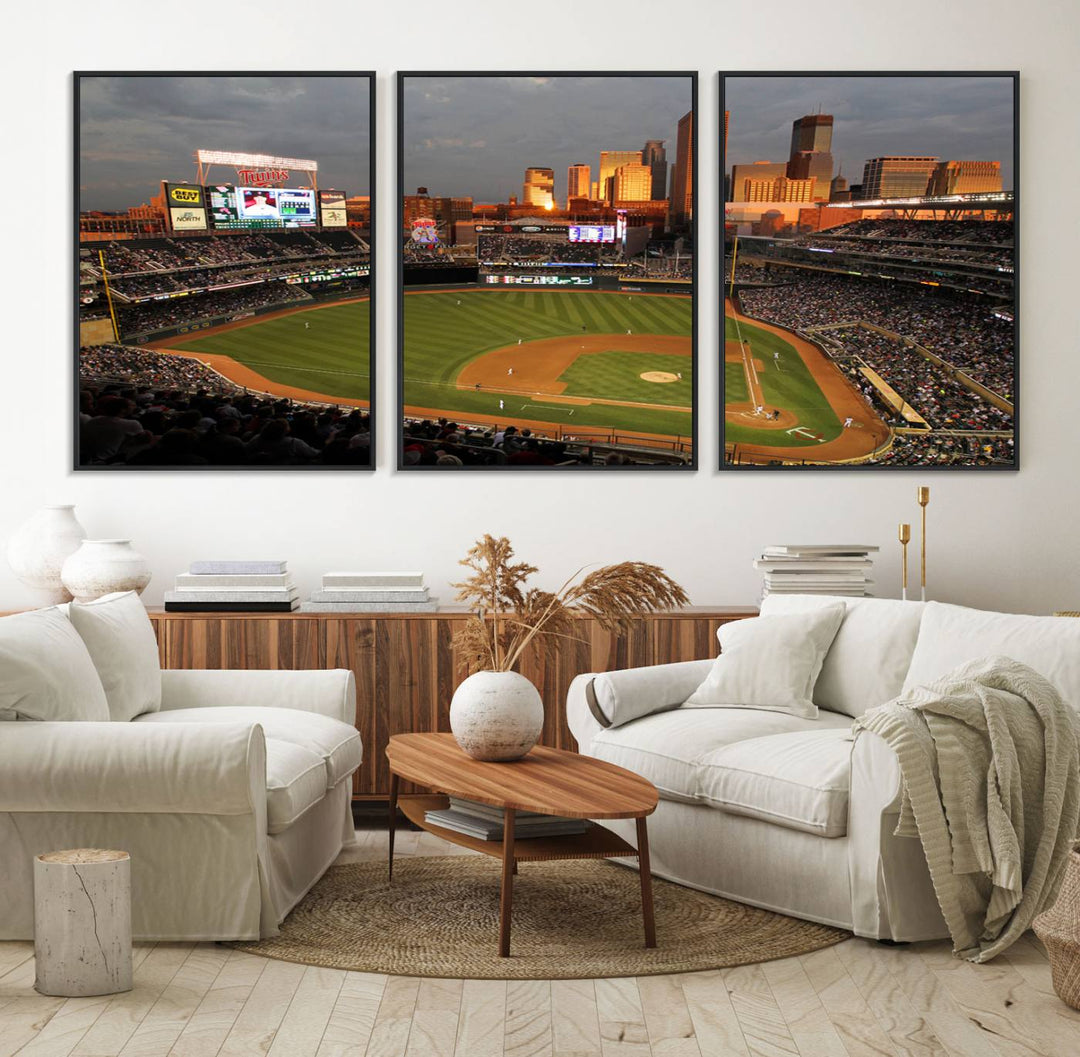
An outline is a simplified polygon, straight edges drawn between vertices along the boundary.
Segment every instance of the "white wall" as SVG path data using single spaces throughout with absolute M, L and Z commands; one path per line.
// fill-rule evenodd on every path
M 870 3 L 808 6 L 804 0 L 774 0 L 766 6 L 698 0 L 628 0 L 618 5 L 476 3 L 468 0 L 308 6 L 313 31 L 306 40 L 276 30 L 273 3 L 180 4 L 101 1 L 21 4 L 8 18 L 3 69 L 5 237 L 1 256 L 6 313 L 0 374 L 0 541 L 44 502 L 74 502 L 91 536 L 131 536 L 155 567 L 146 601 L 158 604 L 167 582 L 194 558 L 245 555 L 287 557 L 306 593 L 329 568 L 421 568 L 444 600 L 466 546 L 481 532 L 506 533 L 552 584 L 583 563 L 633 558 L 661 562 L 701 604 L 754 601 L 760 581 L 749 562 L 764 543 L 855 539 L 882 544 L 878 593 L 898 594 L 897 521 L 916 521 L 915 485 L 930 483 L 930 595 L 943 600 L 1028 612 L 1080 607 L 1078 429 L 1080 285 L 1076 267 L 1080 8 L 1073 0 L 908 0 L 901 6 Z M 70 71 L 74 69 L 378 69 L 379 314 L 379 470 L 374 474 L 74 473 L 70 472 Z M 397 68 L 580 69 L 592 56 L 598 69 L 698 68 L 700 79 L 700 469 L 695 475 L 412 474 L 392 470 L 396 342 L 393 244 L 395 125 L 392 75 Z M 1013 69 L 1022 70 L 1022 470 L 1018 473 L 717 473 L 717 238 L 717 77 L 719 69 Z M 238 28 L 215 41 L 200 41 L 192 29 L 163 23 L 168 12 L 210 17 L 212 8 Z M 4 565 L 0 570 L 0 609 L 26 604 L 29 598 Z M 332 12 L 342 12 L 348 29 L 336 32 Z M 627 12 L 608 24 L 605 10 Z

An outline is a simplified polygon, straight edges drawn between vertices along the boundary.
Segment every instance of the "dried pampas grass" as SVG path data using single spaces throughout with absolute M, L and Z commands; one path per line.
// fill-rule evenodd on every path
M 539 636 L 554 640 L 572 637 L 574 613 L 582 613 L 594 618 L 606 631 L 625 632 L 632 618 L 641 613 L 684 606 L 688 600 L 686 592 L 658 566 L 641 562 L 624 562 L 596 569 L 582 576 L 580 569 L 554 593 L 526 587 L 526 581 L 539 570 L 531 564 L 513 562 L 514 552 L 508 538 L 485 535 L 472 547 L 461 564 L 472 571 L 472 576 L 452 586 L 458 589 L 457 600 L 468 602 L 474 611 L 455 638 L 455 645 L 463 654 L 470 672 L 482 670 L 510 671 L 530 642 Z

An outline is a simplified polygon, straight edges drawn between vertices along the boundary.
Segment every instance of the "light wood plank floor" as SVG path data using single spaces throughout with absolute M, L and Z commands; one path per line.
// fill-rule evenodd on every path
M 155 944 L 136 948 L 134 990 L 106 998 L 64 999 L 39 996 L 33 989 L 33 951 L 30 943 L 0 943 L 0 1057 L 264 1057 L 771 1057 L 1077 1057 L 1080 1053 L 1080 1016 L 1054 997 L 1045 951 L 1031 934 L 990 965 L 977 966 L 953 959 L 945 942 L 890 948 L 856 939 L 809 955 L 732 969 L 662 977 L 561 981 L 485 981 L 423 980 L 300 966 L 263 959 L 210 944 Z M 425 833 L 403 832 L 396 842 L 399 855 L 472 854 Z M 360 829 L 357 845 L 342 854 L 341 863 L 386 856 L 386 833 Z

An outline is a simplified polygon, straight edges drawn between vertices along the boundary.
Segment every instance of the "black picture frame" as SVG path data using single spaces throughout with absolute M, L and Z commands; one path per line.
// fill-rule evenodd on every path
M 700 231 L 699 218 L 701 201 L 698 192 L 698 150 L 699 136 L 698 73 L 694 70 L 600 70 L 582 71 L 564 70 L 462 71 L 398 71 L 396 79 L 397 142 L 397 170 L 394 245 L 397 258 L 398 304 L 397 335 L 397 398 L 395 430 L 396 467 L 399 471 L 420 472 L 490 471 L 503 472 L 587 472 L 609 470 L 624 472 L 695 472 L 699 467 L 698 338 Z M 545 466 L 537 465 L 432 466 L 406 463 L 404 427 L 406 402 L 405 349 L 405 265 L 402 242 L 405 220 L 405 89 L 409 78 L 463 79 L 499 78 L 687 78 L 690 89 L 692 124 L 690 139 L 690 174 L 693 202 L 689 227 L 693 250 L 691 273 L 691 413 L 690 454 L 685 462 L 669 465 L 658 464 Z
M 368 472 L 376 470 L 377 386 L 376 329 L 377 299 L 377 197 L 376 184 L 377 76 L 375 70 L 166 70 L 75 70 L 72 75 L 73 208 L 72 225 L 72 385 L 72 467 L 75 472 L 123 471 L 130 472 L 241 472 L 247 473 L 302 472 Z M 245 463 L 214 465 L 139 465 L 123 463 L 87 463 L 82 461 L 80 450 L 80 245 L 81 91 L 83 83 L 92 78 L 172 78 L 330 78 L 364 80 L 368 83 L 367 113 L 369 146 L 366 170 L 371 221 L 365 241 L 369 245 L 367 299 L 369 303 L 368 345 L 369 398 L 366 411 L 370 436 L 368 461 L 364 463 L 307 463 L 303 464 Z
M 718 349 L 719 403 L 720 423 L 718 453 L 719 467 L 723 472 L 880 472 L 927 471 L 1012 472 L 1020 469 L 1020 405 L 1021 401 L 1020 342 L 1020 268 L 1019 264 L 1021 164 L 1020 157 L 1020 72 L 1015 70 L 906 70 L 892 71 L 858 70 L 854 71 L 818 70 L 787 71 L 771 70 L 721 71 L 719 78 L 719 141 L 720 169 L 719 192 L 721 314 L 720 343 L 726 343 L 728 282 L 735 279 L 728 272 L 727 207 L 733 203 L 726 197 L 728 176 L 732 164 L 746 164 L 753 159 L 729 159 L 727 148 L 728 81 L 736 79 L 859 78 L 892 79 L 915 78 L 989 78 L 1005 80 L 1011 86 L 1012 122 L 1011 151 L 1012 197 L 1011 207 L 1013 228 L 1011 297 L 1001 298 L 1000 305 L 1012 314 L 1011 386 L 1012 460 L 977 463 L 937 462 L 892 462 L 874 461 L 851 463 L 823 462 L 789 462 L 774 454 L 772 461 L 752 462 L 735 461 L 739 454 L 729 449 L 727 437 L 726 347 Z M 805 104 L 806 109 L 790 115 L 797 119 L 819 101 L 825 113 L 829 112 L 829 103 L 815 98 Z M 904 400 L 899 409 L 915 408 Z

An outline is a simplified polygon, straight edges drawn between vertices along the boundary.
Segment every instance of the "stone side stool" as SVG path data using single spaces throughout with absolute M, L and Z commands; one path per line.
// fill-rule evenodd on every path
M 1068 857 L 1064 879 L 1056 901 L 1052 907 L 1035 918 L 1033 925 L 1036 934 L 1046 947 L 1050 962 L 1054 989 L 1063 1002 L 1075 1009 L 1080 1009 L 1080 849 L 1074 849 Z
M 37 991 L 45 995 L 76 997 L 110 994 L 132 989 L 132 943 L 130 901 L 130 858 L 127 852 L 95 849 L 75 849 L 39 854 L 34 861 L 34 936 Z

